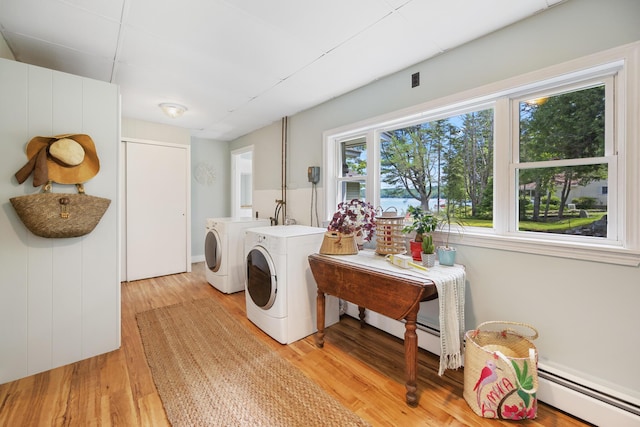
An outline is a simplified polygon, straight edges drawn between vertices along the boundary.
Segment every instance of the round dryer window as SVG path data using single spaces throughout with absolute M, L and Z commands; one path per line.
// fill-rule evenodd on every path
M 205 242 L 205 259 L 207 267 L 212 271 L 215 272 L 219 271 L 221 260 L 221 254 L 220 239 L 217 232 L 214 230 L 209 230 L 206 235 Z
M 266 310 L 272 307 L 275 301 L 277 290 L 277 284 L 275 268 L 269 254 L 263 247 L 254 247 L 248 254 L 246 259 L 247 281 L 247 291 L 254 303 L 259 307 Z

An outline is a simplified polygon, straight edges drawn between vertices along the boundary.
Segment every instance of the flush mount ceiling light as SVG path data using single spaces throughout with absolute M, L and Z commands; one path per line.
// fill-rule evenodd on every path
M 170 103 L 162 103 L 158 105 L 166 115 L 171 118 L 177 118 L 182 116 L 187 109 L 186 107 L 178 104 Z

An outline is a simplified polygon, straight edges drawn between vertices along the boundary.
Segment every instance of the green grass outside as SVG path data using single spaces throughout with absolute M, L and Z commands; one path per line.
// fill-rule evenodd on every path
M 552 220 L 548 222 L 524 221 L 519 221 L 519 227 L 520 231 L 549 232 L 557 232 L 573 228 L 586 226 L 600 219 L 608 213 L 605 212 L 589 212 L 590 216 L 588 218 L 570 217 L 566 217 L 561 220 Z M 492 220 L 487 220 L 471 218 L 464 218 L 464 225 L 468 227 L 480 227 L 491 228 L 493 224 Z

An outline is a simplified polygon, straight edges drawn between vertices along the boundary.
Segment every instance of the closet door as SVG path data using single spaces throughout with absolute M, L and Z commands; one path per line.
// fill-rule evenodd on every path
M 171 145 L 158 143 L 126 141 L 126 279 L 129 281 L 189 271 L 188 250 L 188 185 L 189 151 L 187 146 Z

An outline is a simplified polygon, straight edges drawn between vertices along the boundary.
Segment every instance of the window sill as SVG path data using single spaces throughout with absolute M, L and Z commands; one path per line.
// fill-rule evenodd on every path
M 611 264 L 636 267 L 640 265 L 640 251 L 617 247 L 587 243 L 565 242 L 550 241 L 528 237 L 497 235 L 472 231 L 467 229 L 462 237 L 452 234 L 450 238 L 450 243 L 456 245 L 471 246 L 549 256 Z

